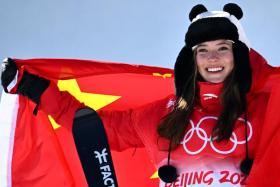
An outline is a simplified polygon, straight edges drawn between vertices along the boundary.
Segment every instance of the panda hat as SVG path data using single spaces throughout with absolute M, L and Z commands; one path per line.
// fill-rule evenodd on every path
M 193 7 L 189 14 L 189 18 L 191 23 L 185 36 L 185 46 L 181 50 L 177 58 L 174 69 L 175 77 L 176 96 L 184 98 L 184 93 L 187 87 L 188 81 L 195 71 L 195 67 L 196 65 L 194 61 L 193 51 L 192 49 L 197 45 L 203 42 L 216 40 L 220 39 L 224 39 L 233 41 L 233 50 L 235 65 L 235 72 L 237 81 L 239 86 L 239 90 L 246 93 L 250 90 L 252 80 L 251 75 L 251 71 L 249 59 L 249 49 L 250 51 L 249 43 L 247 39 L 243 29 L 239 21 L 242 17 L 243 13 L 241 9 L 238 5 L 233 3 L 229 3 L 224 6 L 223 11 L 208 11 L 204 5 L 200 4 Z

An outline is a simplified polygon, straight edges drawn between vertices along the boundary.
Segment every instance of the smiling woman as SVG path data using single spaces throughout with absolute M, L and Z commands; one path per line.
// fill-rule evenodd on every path
M 204 42 L 198 45 L 197 46 L 194 52 L 196 53 L 195 58 L 196 63 L 198 68 L 197 68 L 199 73 L 205 81 L 213 83 L 219 83 L 223 82 L 226 78 L 232 71 L 234 67 L 234 60 L 232 48 L 232 41 L 224 40 L 214 40 L 216 41 L 212 41 Z
M 225 5 L 221 11 L 208 11 L 205 6 L 200 4 L 193 7 L 189 14 L 191 23 L 185 36 L 185 43 L 178 55 L 174 66 L 175 92 L 136 107 L 102 110 L 97 111 L 105 127 L 111 149 L 122 150 L 133 147 L 145 147 L 158 172 L 160 178 L 159 187 L 189 186 L 198 187 L 202 186 L 223 187 L 247 187 L 280 186 L 279 172 L 280 168 L 279 150 L 280 134 L 280 118 L 278 114 L 280 99 L 279 74 L 280 70 L 269 66 L 261 56 L 251 48 L 239 21 L 243 16 L 243 12 L 237 4 L 230 3 Z M 32 71 L 31 65 L 20 64 L 19 60 L 9 59 L 5 62 L 5 67 L 1 78 L 4 89 L 8 93 L 10 84 L 20 69 L 17 84 L 12 88 L 13 93 L 21 94 L 37 104 L 39 110 L 51 115 L 57 121 L 63 122 L 66 127 L 81 127 L 79 121 L 84 121 L 86 127 L 80 137 L 86 134 L 91 138 L 85 140 L 85 144 L 98 143 L 91 139 L 94 133 L 87 133 L 95 124 L 85 115 L 80 115 L 79 110 L 84 111 L 85 105 L 68 93 L 59 91 L 51 76 L 47 77 L 39 77 L 48 73 L 38 72 L 35 76 Z M 155 86 L 157 96 L 168 91 L 168 87 L 162 90 L 158 89 L 159 84 L 152 86 L 145 84 L 140 85 L 138 81 L 133 81 L 132 86 L 125 84 L 121 89 L 136 88 L 151 90 Z M 73 71 L 63 67 L 67 75 L 71 72 L 82 71 L 89 68 L 88 65 L 80 62 Z M 93 90 L 97 89 L 101 81 L 92 82 Z M 94 158 L 90 153 L 86 153 L 79 158 Z M 132 95 L 142 99 L 146 95 L 138 93 Z M 98 64 L 92 64 L 91 68 L 98 71 Z M 114 79 L 109 87 L 118 87 Z M 91 169 L 100 167 L 91 167 L 90 163 L 82 165 Z M 97 155 L 107 155 L 106 151 L 99 151 Z M 98 180 L 91 176 L 88 181 L 93 182 Z M 88 170 L 84 170 L 85 174 L 93 174 Z M 44 67 L 46 72 L 50 71 L 49 67 Z M 61 71 L 56 71 L 60 79 Z M 112 71 L 109 65 L 105 70 Z M 97 72 L 86 72 L 91 75 Z M 130 76 L 124 80 L 132 80 Z M 104 81 L 105 85 L 110 83 Z

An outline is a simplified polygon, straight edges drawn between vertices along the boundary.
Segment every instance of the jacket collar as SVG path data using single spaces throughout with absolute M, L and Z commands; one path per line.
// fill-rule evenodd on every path
M 220 112 L 222 108 L 222 106 L 220 98 L 222 91 L 223 87 L 223 83 L 214 84 L 214 83 L 203 82 L 199 82 L 197 83 L 198 89 L 198 102 L 202 109 L 207 111 L 217 113 L 215 112 Z

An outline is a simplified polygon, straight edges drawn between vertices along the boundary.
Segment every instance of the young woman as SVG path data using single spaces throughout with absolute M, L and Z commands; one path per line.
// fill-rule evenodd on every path
M 145 146 L 151 159 L 159 170 L 160 182 L 160 187 L 211 186 L 242 186 L 246 184 L 256 186 L 255 179 L 263 174 L 260 170 L 267 171 L 267 167 L 263 166 L 263 157 L 260 146 L 263 135 L 265 115 L 270 97 L 270 91 L 264 91 L 265 81 L 260 82 L 258 78 L 266 76 L 266 72 L 272 71 L 269 66 L 265 66 L 261 57 L 250 48 L 244 32 L 239 22 L 243 15 L 242 11 L 237 4 L 227 4 L 222 11 L 209 11 L 202 5 L 194 6 L 189 15 L 191 22 L 185 37 L 185 45 L 179 53 L 175 66 L 175 83 L 176 93 L 164 99 L 143 106 L 133 111 L 99 111 L 98 113 L 104 123 L 108 136 L 111 148 L 121 150 L 130 147 Z M 71 117 L 70 122 L 84 105 L 77 101 L 68 94 L 61 94 L 53 83 L 43 78 L 25 72 L 17 87 L 17 93 L 27 96 L 36 103 L 44 110 L 60 121 L 62 111 Z M 14 78 L 17 68 L 11 59 L 6 62 L 6 66 L 1 78 L 2 84 L 6 92 L 9 84 Z M 55 98 L 58 107 L 48 106 L 49 97 Z M 279 167 L 279 160 L 276 160 L 276 167 Z M 268 184 L 264 178 L 262 184 Z M 274 181 L 277 187 L 279 181 Z

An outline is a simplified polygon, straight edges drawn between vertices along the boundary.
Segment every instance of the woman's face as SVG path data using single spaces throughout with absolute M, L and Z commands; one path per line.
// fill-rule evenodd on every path
M 232 42 L 228 40 L 220 39 L 221 40 L 216 40 L 212 41 L 204 42 L 196 46 L 195 51 L 196 49 L 196 61 L 199 73 L 205 81 L 213 83 L 220 83 L 224 81 L 226 77 L 230 74 L 234 67 L 234 60 L 232 48 Z

